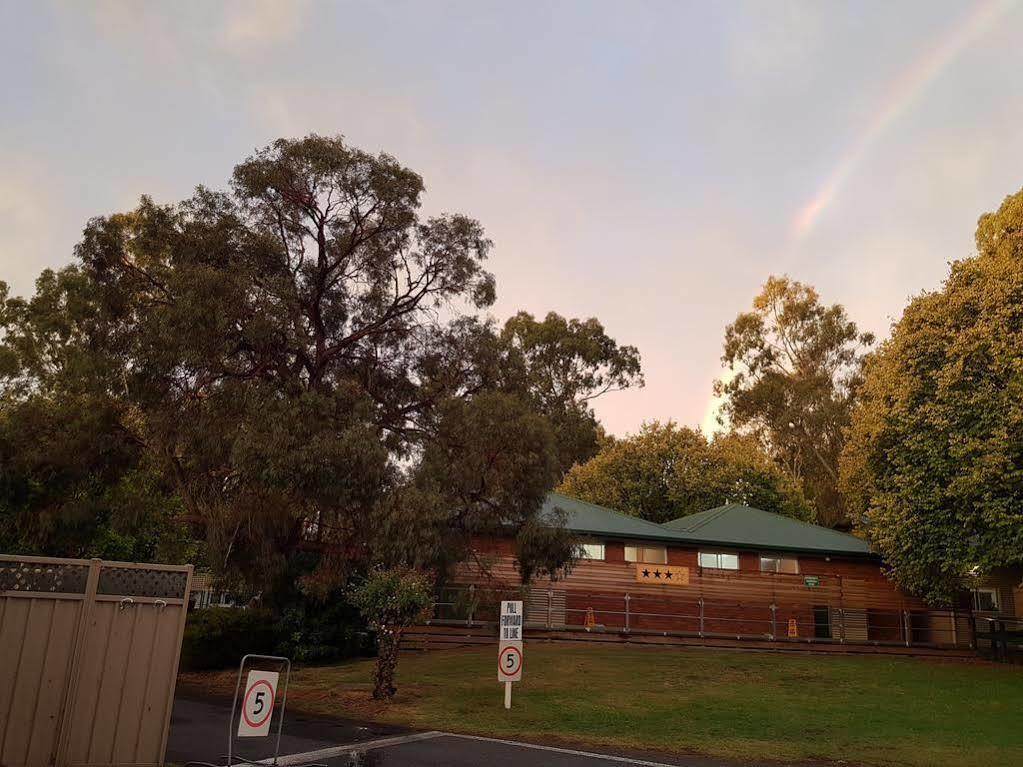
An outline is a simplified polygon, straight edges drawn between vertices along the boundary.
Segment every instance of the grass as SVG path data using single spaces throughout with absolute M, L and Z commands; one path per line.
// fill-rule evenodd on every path
M 527 644 L 524 680 L 515 686 L 513 710 L 503 710 L 503 687 L 497 683 L 495 648 L 439 651 L 401 658 L 397 698 L 387 706 L 369 701 L 371 661 L 358 661 L 336 666 L 299 668 L 293 675 L 288 704 L 307 711 L 405 724 L 413 727 L 526 739 L 557 739 L 593 745 L 689 752 L 728 757 L 788 760 L 821 759 L 873 765 L 958 766 L 1023 764 L 1023 669 L 986 663 L 885 656 L 840 657 L 684 649 Z M 232 674 L 183 675 L 184 683 L 233 690 Z

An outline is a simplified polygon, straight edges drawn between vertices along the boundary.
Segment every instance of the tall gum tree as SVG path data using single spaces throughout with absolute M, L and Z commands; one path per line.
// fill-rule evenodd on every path
M 732 428 L 755 436 L 776 462 L 800 482 L 814 509 L 818 524 L 844 528 L 850 525 L 839 489 L 838 464 L 860 376 L 864 354 L 875 338 L 869 333 L 861 333 L 840 304 L 823 305 L 814 288 L 786 277 L 771 276 L 753 303 L 752 311 L 742 313 L 726 328 L 723 358 L 732 375 L 715 382 L 714 393 L 723 398 L 722 414 Z
M 572 413 L 606 381 L 627 386 L 638 378 L 638 356 L 624 346 L 625 366 L 615 373 L 617 346 L 596 322 L 554 321 L 566 343 L 582 337 L 600 350 L 572 349 L 574 363 L 534 362 L 530 349 L 559 347 L 556 341 L 533 342 L 529 322 L 507 338 L 485 314 L 495 299 L 495 281 L 484 265 L 491 244 L 479 223 L 463 215 L 419 216 L 423 179 L 386 154 L 373 155 L 349 146 L 340 137 L 278 140 L 237 166 L 226 193 L 202 188 L 178 205 L 160 205 L 145 197 L 136 209 L 91 220 L 77 248 L 77 265 L 41 277 L 41 288 L 30 302 L 4 295 L 0 315 L 0 383 L 6 412 L 46 397 L 70 404 L 69 393 L 102 405 L 121 455 L 77 474 L 89 488 L 114 482 L 116 471 L 145 470 L 179 510 L 177 517 L 205 539 L 211 566 L 241 572 L 254 586 L 269 582 L 312 552 L 320 566 L 306 577 L 324 591 L 352 560 L 388 558 L 388 564 L 440 567 L 464 554 L 477 530 L 531 530 L 545 490 L 558 482 L 563 451 L 555 421 L 557 403 L 540 395 L 549 370 L 574 369 L 582 381 L 560 401 Z M 32 519 L 43 507 L 37 499 L 13 495 L 1 499 L 4 515 L 15 506 L 19 520 Z M 558 546 L 550 545 L 538 570 L 556 570 Z

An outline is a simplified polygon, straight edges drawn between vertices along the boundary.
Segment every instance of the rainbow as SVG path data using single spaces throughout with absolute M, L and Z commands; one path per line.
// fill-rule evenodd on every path
M 882 103 L 858 138 L 848 149 L 813 197 L 797 212 L 792 222 L 791 231 L 793 239 L 799 240 L 809 233 L 821 212 L 830 205 L 873 147 L 886 131 L 917 102 L 960 52 L 977 40 L 995 19 L 1013 5 L 1012 0 L 981 0 L 966 17 L 951 29 L 893 83 Z

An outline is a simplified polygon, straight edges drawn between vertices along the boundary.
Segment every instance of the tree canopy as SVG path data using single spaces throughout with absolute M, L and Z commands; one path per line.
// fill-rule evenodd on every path
M 701 432 L 674 424 L 653 422 L 644 425 L 638 434 L 620 440 L 609 440 L 594 458 L 570 471 L 559 489 L 563 493 L 659 523 L 731 502 L 740 503 L 804 520 L 811 519 L 811 508 L 797 484 L 773 463 L 752 437 L 738 434 L 720 435 L 709 441 Z
M 896 579 L 906 587 L 934 601 L 949 601 L 969 571 L 988 572 L 1000 567 L 1023 564 L 1023 193 L 1008 196 L 997 212 L 982 215 L 976 233 L 977 255 L 954 263 L 941 289 L 914 297 L 893 327 L 891 336 L 869 360 L 842 462 L 843 488 L 865 534 L 882 554 Z
M 866 349 L 875 341 L 871 334 L 859 332 L 840 304 L 823 305 L 815 289 L 786 277 L 770 277 L 753 303 L 752 311 L 741 313 L 726 329 L 723 358 L 732 375 L 715 382 L 715 393 L 724 398 L 722 413 L 732 428 L 755 436 L 782 467 L 799 480 L 820 524 L 841 527 L 849 525 L 838 485 L 838 463 Z
M 609 339 L 598 322 L 516 316 L 501 330 L 484 314 L 495 298 L 495 279 L 484 267 L 491 244 L 479 223 L 463 215 L 419 216 L 423 179 L 386 154 L 370 155 L 334 137 L 277 140 L 236 167 L 227 193 L 201 188 L 179 205 L 160 205 L 145 197 L 136 209 L 90 220 L 76 251 L 77 265 L 42 275 L 30 301 L 0 295 L 0 533 L 47 548 L 56 525 L 63 526 L 79 551 L 96 549 L 90 532 L 116 507 L 110 495 L 126 484 L 146 501 L 163 528 L 185 527 L 203 540 L 209 565 L 264 584 L 312 551 L 320 564 L 305 577 L 322 589 L 361 551 L 396 563 L 438 568 L 463 553 L 471 535 L 482 530 L 527 528 L 565 465 L 591 454 L 599 427 L 586 403 L 603 391 L 641 383 L 638 353 Z M 21 450 L 27 421 L 54 432 L 32 452 Z M 90 520 L 77 534 L 74 520 Z

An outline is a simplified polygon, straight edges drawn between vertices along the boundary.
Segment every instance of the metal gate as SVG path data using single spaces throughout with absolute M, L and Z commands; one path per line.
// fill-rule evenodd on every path
M 191 565 L 179 566 L 0 555 L 0 767 L 63 767 L 113 765 L 159 765 L 163 763 L 192 572 Z

